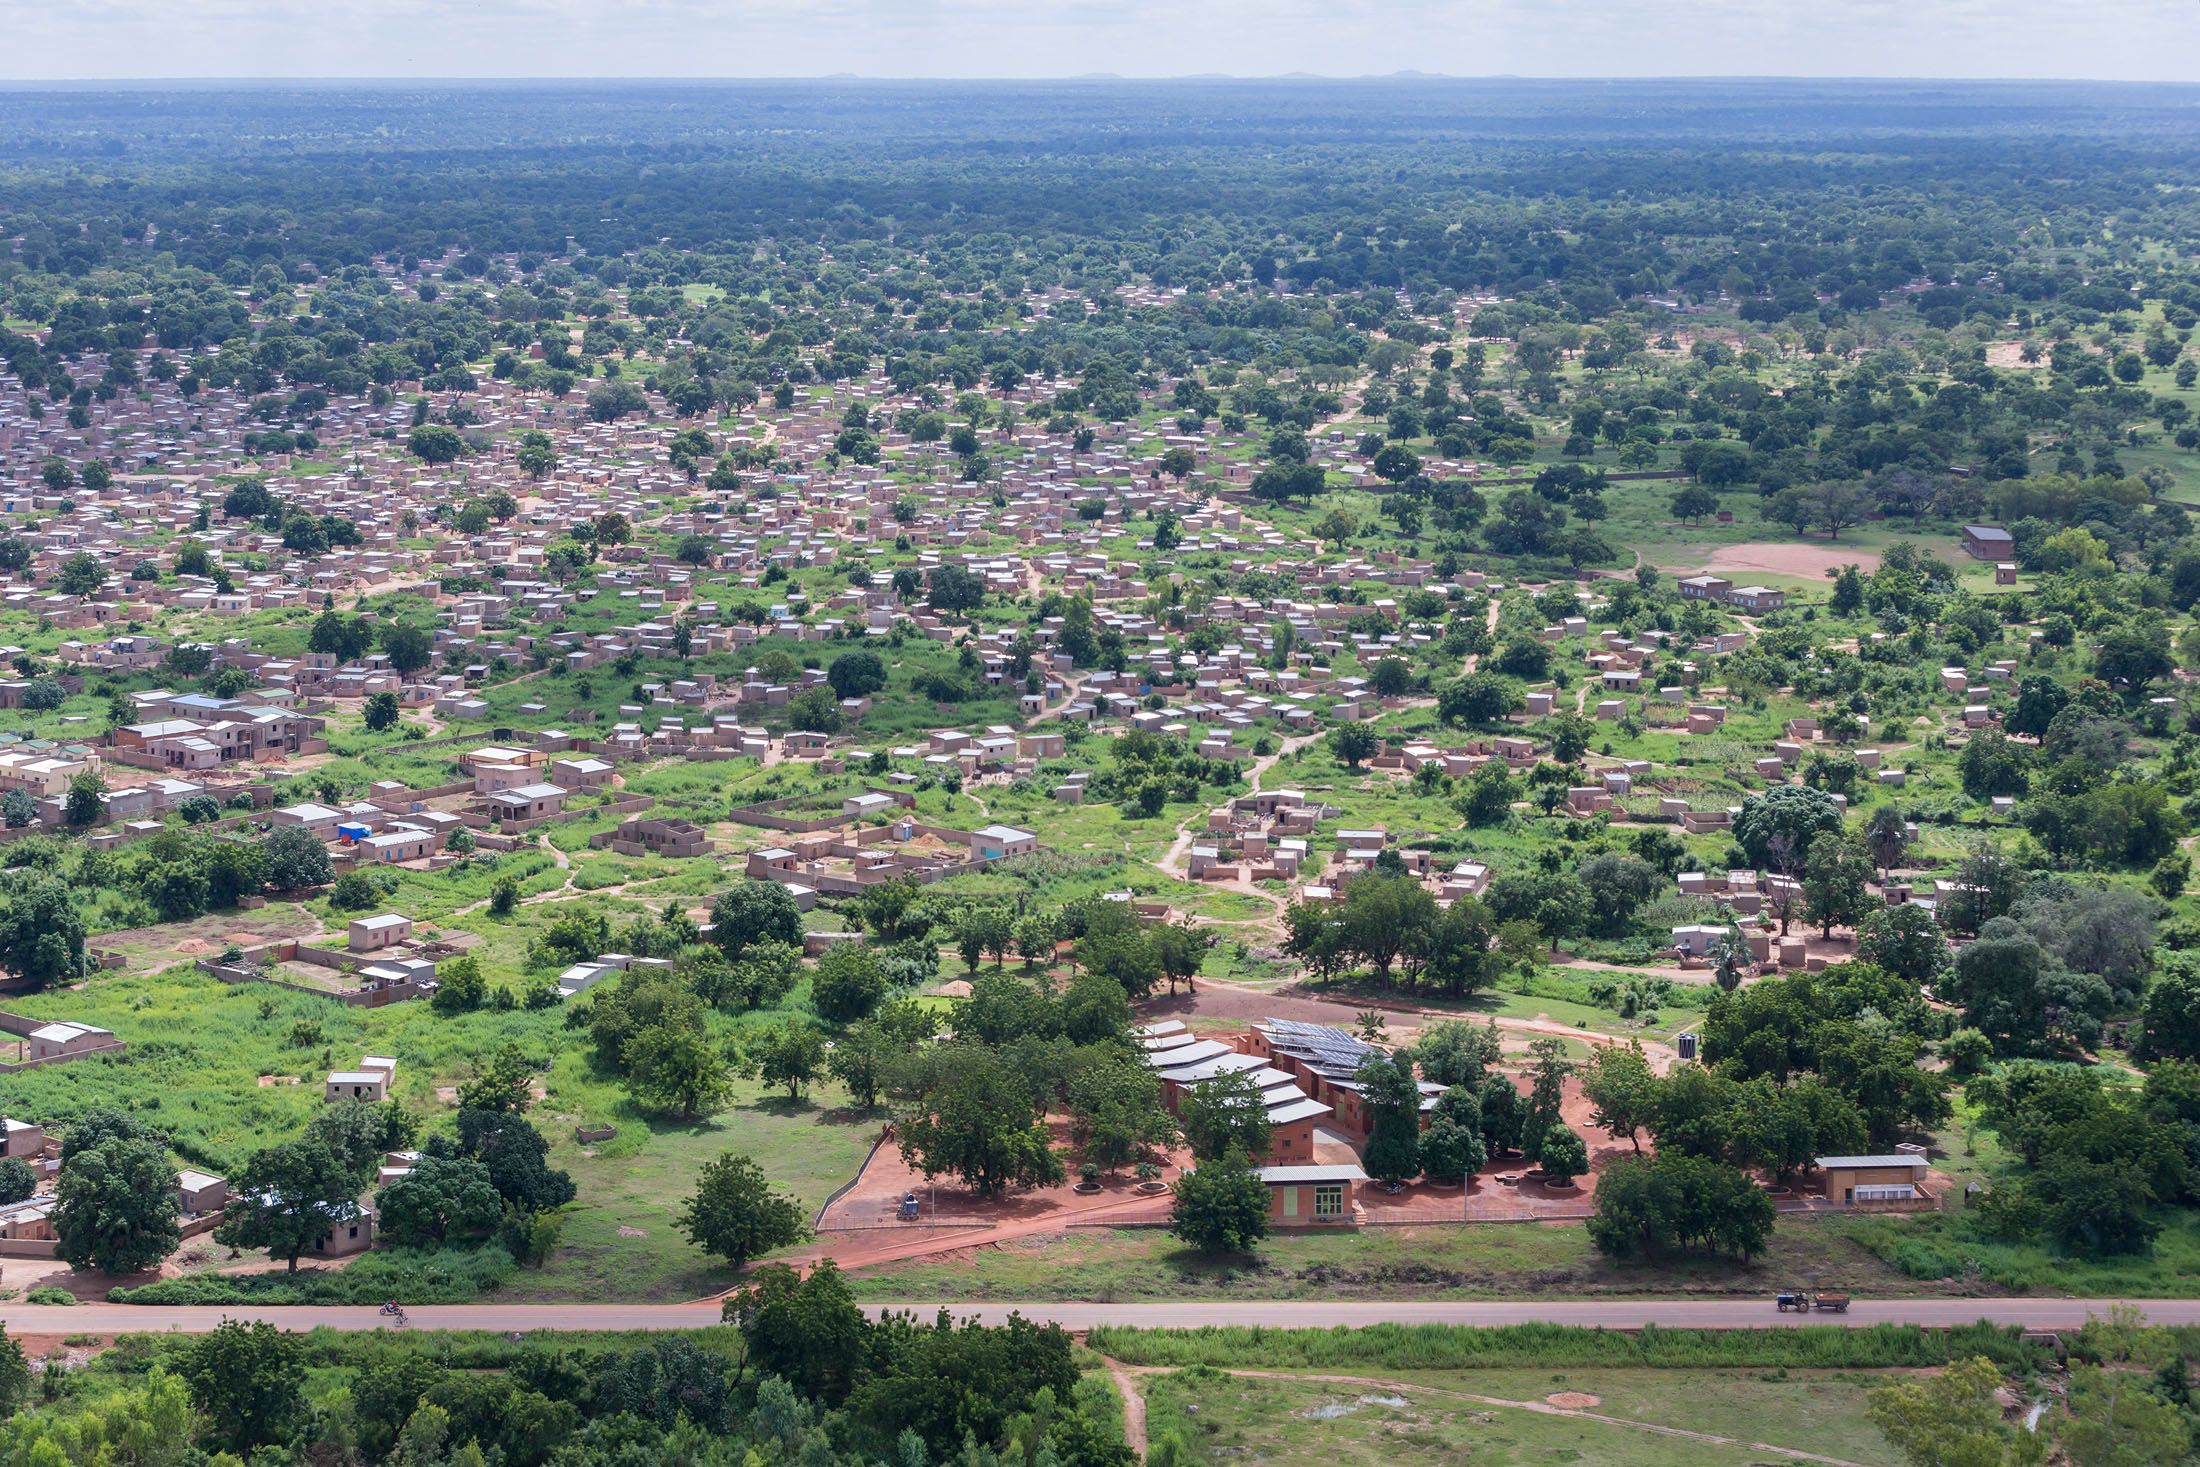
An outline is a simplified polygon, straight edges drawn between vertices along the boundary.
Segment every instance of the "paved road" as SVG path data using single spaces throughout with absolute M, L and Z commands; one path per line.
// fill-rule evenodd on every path
M 957 1314 L 996 1324 L 1013 1312 L 1078 1331 L 1097 1325 L 1176 1327 L 1218 1325 L 1317 1328 L 1396 1322 L 1490 1326 L 1538 1322 L 1623 1329 L 1654 1325 L 1681 1328 L 1766 1328 L 1804 1324 L 1953 1326 L 1982 1320 L 2037 1328 L 2072 1329 L 2120 1302 L 2136 1303 L 2155 1324 L 2200 1325 L 2200 1300 L 1959 1299 L 1857 1300 L 1846 1314 L 1794 1315 L 1780 1312 L 1767 1300 L 1202 1302 L 1125 1304 L 912 1302 L 902 1306 L 927 1316 L 945 1303 Z M 238 1306 L 151 1307 L 105 1304 L 65 1306 L 0 1305 L 0 1323 L 15 1334 L 110 1334 L 133 1331 L 207 1332 L 226 1318 L 263 1319 L 288 1327 L 369 1330 L 389 1325 L 373 1307 Z M 504 1331 L 689 1329 L 718 1322 L 716 1303 L 670 1305 L 513 1304 L 423 1305 L 407 1310 L 413 1327 Z

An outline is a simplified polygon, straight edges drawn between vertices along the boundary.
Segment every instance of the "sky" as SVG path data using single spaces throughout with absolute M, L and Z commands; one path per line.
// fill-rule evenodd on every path
M 0 0 L 0 76 L 13 81 L 184 78 L 810 77 L 846 73 L 877 77 L 1032 78 L 1108 73 L 1144 77 L 1198 74 L 1359 76 L 1413 70 L 1461 76 L 1830 76 L 2200 81 L 2200 0 L 335 0 Z

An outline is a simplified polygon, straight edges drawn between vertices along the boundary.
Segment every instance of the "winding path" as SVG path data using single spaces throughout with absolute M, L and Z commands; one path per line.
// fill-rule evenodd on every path
M 1169 847 L 1155 864 L 1164 874 L 1176 879 L 1189 881 L 1189 851 L 1201 833 L 1198 824 L 1205 821 L 1208 811 L 1200 811 L 1182 821 Z M 1272 754 L 1257 757 L 1247 768 L 1245 776 L 1251 792 L 1260 793 L 1262 777 L 1280 761 L 1319 740 L 1323 734 L 1309 733 L 1283 739 Z M 1271 917 L 1251 920 L 1256 924 L 1281 933 L 1280 922 L 1289 902 L 1287 898 L 1261 888 L 1241 877 L 1237 882 L 1212 884 L 1253 897 L 1270 905 L 1273 910 Z M 1205 925 L 1226 927 L 1248 925 L 1245 921 L 1213 920 Z

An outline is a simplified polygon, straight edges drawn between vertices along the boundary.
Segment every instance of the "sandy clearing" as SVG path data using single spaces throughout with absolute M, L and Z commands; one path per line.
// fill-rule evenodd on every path
M 1704 563 L 1683 574 L 1770 574 L 1812 579 L 1824 578 L 1828 571 L 1853 563 L 1867 573 L 1877 568 L 1881 561 L 1880 553 L 1836 542 L 1789 543 L 1752 542 L 1716 548 Z
M 2022 357 L 2023 342 L 2018 340 L 1987 343 L 1986 360 L 1988 366 L 2002 370 L 2044 370 L 2048 365 L 2044 357 L 2037 363 L 2026 363 Z

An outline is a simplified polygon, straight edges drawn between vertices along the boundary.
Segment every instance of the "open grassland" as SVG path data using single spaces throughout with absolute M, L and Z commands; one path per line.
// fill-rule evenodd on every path
M 1494 1327 L 1385 1323 L 1356 1329 L 1300 1329 L 1226 1326 L 1185 1329 L 1095 1328 L 1090 1334 L 1091 1347 L 1132 1365 L 1246 1367 L 1308 1370 L 1359 1367 L 1387 1372 L 1578 1368 L 1664 1369 L 1733 1368 L 1928 1368 L 1979 1355 L 2011 1368 L 2039 1363 L 2047 1346 L 2026 1340 L 2019 1328 L 1982 1323 L 1947 1329 L 1884 1324 L 1861 1328 L 1831 1325 L 1801 1325 L 1773 1330 L 1701 1330 L 1648 1327 L 1631 1332 L 1536 1323 Z
M 453 1090 L 483 1057 L 508 1042 L 544 1067 L 532 1118 L 552 1141 L 551 1164 L 571 1171 L 579 1191 L 556 1252 L 540 1271 L 523 1271 L 506 1286 L 520 1297 L 679 1299 L 724 1289 L 732 1275 L 707 1263 L 673 1221 L 702 1166 L 727 1150 L 752 1154 L 773 1183 L 812 1209 L 854 1174 L 877 1132 L 875 1120 L 852 1114 L 840 1089 L 821 1083 L 801 1101 L 739 1081 L 730 1108 L 703 1122 L 679 1125 L 639 1112 L 616 1079 L 598 1073 L 586 1045 L 563 1031 L 564 1010 L 487 1010 L 447 1017 L 416 1001 L 365 1010 L 266 985 L 226 985 L 186 968 L 97 978 L 83 989 L 10 999 L 10 1007 L 43 1017 L 80 1019 L 112 1028 L 130 1045 L 126 1054 L 0 1076 L 0 1110 L 42 1116 L 58 1127 L 98 1105 L 125 1108 L 166 1133 L 177 1156 L 192 1165 L 227 1175 L 258 1147 L 297 1133 L 321 1105 L 321 1076 L 373 1053 L 398 1059 L 395 1094 L 431 1131 L 450 1123 Z M 788 995 L 784 1009 L 710 1019 L 721 1039 L 807 1003 L 806 984 Z M 579 1125 L 618 1127 L 616 1139 L 584 1148 L 573 1135 Z
M 1765 1445 L 1815 1453 L 1846 1462 L 1891 1467 L 1901 1459 L 1861 1417 L 1870 1378 L 1797 1378 L 1739 1384 L 1722 1372 L 1710 1383 L 1720 1399 L 1706 1410 L 1697 1408 L 1699 1376 L 1691 1375 L 1688 1391 L 1674 1391 L 1672 1381 L 1642 1381 L 1601 1372 L 1529 1378 L 1509 1371 L 1487 1381 L 1480 1375 L 1372 1379 L 1353 1371 L 1343 1380 L 1243 1376 L 1199 1367 L 1144 1380 L 1149 1438 L 1173 1434 L 1197 1463 L 1382 1464 L 1397 1462 L 1504 1464 L 1586 1461 L 1625 1467 L 1748 1467 L 1766 1460 Z M 1579 1400 L 1572 1392 L 1599 1402 L 1583 1411 L 1536 1409 L 1547 1395 Z

